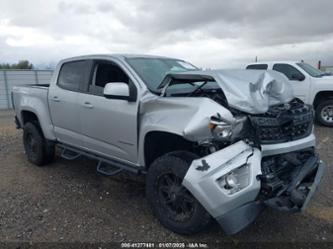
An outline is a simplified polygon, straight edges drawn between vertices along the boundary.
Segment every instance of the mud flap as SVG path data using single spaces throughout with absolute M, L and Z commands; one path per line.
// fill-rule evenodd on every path
M 244 141 L 240 141 L 223 149 L 207 156 L 193 161 L 183 181 L 183 184 L 213 217 L 217 219 L 232 211 L 249 203 L 254 202 L 260 190 L 260 181 L 256 176 L 261 174 L 261 151 L 248 145 Z M 237 191 L 231 191 L 224 186 L 225 177 L 232 173 L 239 185 Z M 239 224 L 240 227 L 244 227 L 243 224 Z M 237 219 L 237 216 L 233 218 Z

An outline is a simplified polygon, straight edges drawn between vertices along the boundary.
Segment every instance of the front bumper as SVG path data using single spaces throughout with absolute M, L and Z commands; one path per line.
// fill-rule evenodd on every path
M 237 233 L 255 220 L 266 205 L 280 210 L 291 211 L 302 211 L 307 206 L 317 187 L 322 177 L 326 165 L 315 156 L 310 157 L 301 169 L 293 173 L 291 182 L 277 193 L 267 198 L 262 198 L 262 169 L 261 165 L 262 161 L 262 153 L 259 149 L 254 148 L 242 141 L 238 142 L 223 149 L 207 156 L 193 161 L 188 171 L 183 180 L 183 184 L 212 216 L 218 221 L 227 234 L 232 234 Z M 245 165 L 247 168 L 246 177 L 249 181 L 238 184 L 243 186 L 233 193 L 221 183 L 231 171 L 237 172 Z M 244 171 L 243 176 L 239 178 L 244 180 Z

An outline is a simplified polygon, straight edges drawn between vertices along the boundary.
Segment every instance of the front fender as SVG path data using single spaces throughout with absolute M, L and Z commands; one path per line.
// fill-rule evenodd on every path
M 208 126 L 211 116 L 215 115 L 218 113 L 230 122 L 234 121 L 234 118 L 230 111 L 209 98 L 201 97 L 160 97 L 147 95 L 142 101 L 140 108 L 139 133 L 139 164 L 144 165 L 143 151 L 144 149 L 144 140 L 147 133 L 154 131 L 160 131 L 178 135 L 191 142 L 196 142 L 211 138 L 212 136 L 211 132 Z

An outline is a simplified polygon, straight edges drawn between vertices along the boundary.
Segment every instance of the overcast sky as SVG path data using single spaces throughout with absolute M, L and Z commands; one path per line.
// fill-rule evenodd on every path
M 115 0 L 109 1 L 65 0 L 0 0 L 0 62 L 15 62 L 21 59 L 29 59 L 34 65 L 53 63 L 64 57 L 96 53 L 139 53 L 163 55 L 185 59 L 201 67 L 220 68 L 240 67 L 246 63 L 254 61 L 255 55 L 260 60 L 305 60 L 313 64 L 320 59 L 325 64 L 333 65 L 333 0 L 300 1 L 290 0 L 230 0 L 226 1 L 202 0 Z

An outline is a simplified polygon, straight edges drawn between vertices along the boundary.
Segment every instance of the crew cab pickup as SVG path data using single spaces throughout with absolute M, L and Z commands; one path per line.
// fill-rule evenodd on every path
M 315 151 L 315 137 L 313 133 L 313 108 L 293 96 L 291 86 L 283 75 L 275 71 L 243 70 L 221 70 L 201 71 L 191 64 L 182 60 L 155 56 L 127 55 L 89 55 L 62 60 L 57 66 L 50 85 L 14 87 L 13 92 L 13 103 L 15 110 L 17 128 L 23 128 L 23 143 L 28 160 L 34 164 L 41 166 L 51 162 L 55 155 L 55 146 L 59 147 L 63 158 L 72 160 L 80 156 L 87 156 L 97 160 L 97 172 L 112 176 L 125 170 L 146 175 L 146 196 L 154 214 L 163 225 L 175 232 L 185 234 L 195 233 L 209 225 L 212 218 L 216 219 L 228 234 L 236 233 L 254 221 L 263 209 L 268 206 L 276 209 L 293 212 L 305 210 L 323 175 L 324 165 Z
M 245 69 L 255 69 L 264 70 L 271 69 L 279 72 L 285 75 L 289 80 L 293 88 L 295 96 L 302 100 L 305 104 L 313 105 L 316 113 L 316 120 L 323 125 L 333 127 L 333 76 L 329 73 L 325 73 L 304 62 L 286 61 L 269 61 L 267 62 L 260 62 L 248 64 Z

